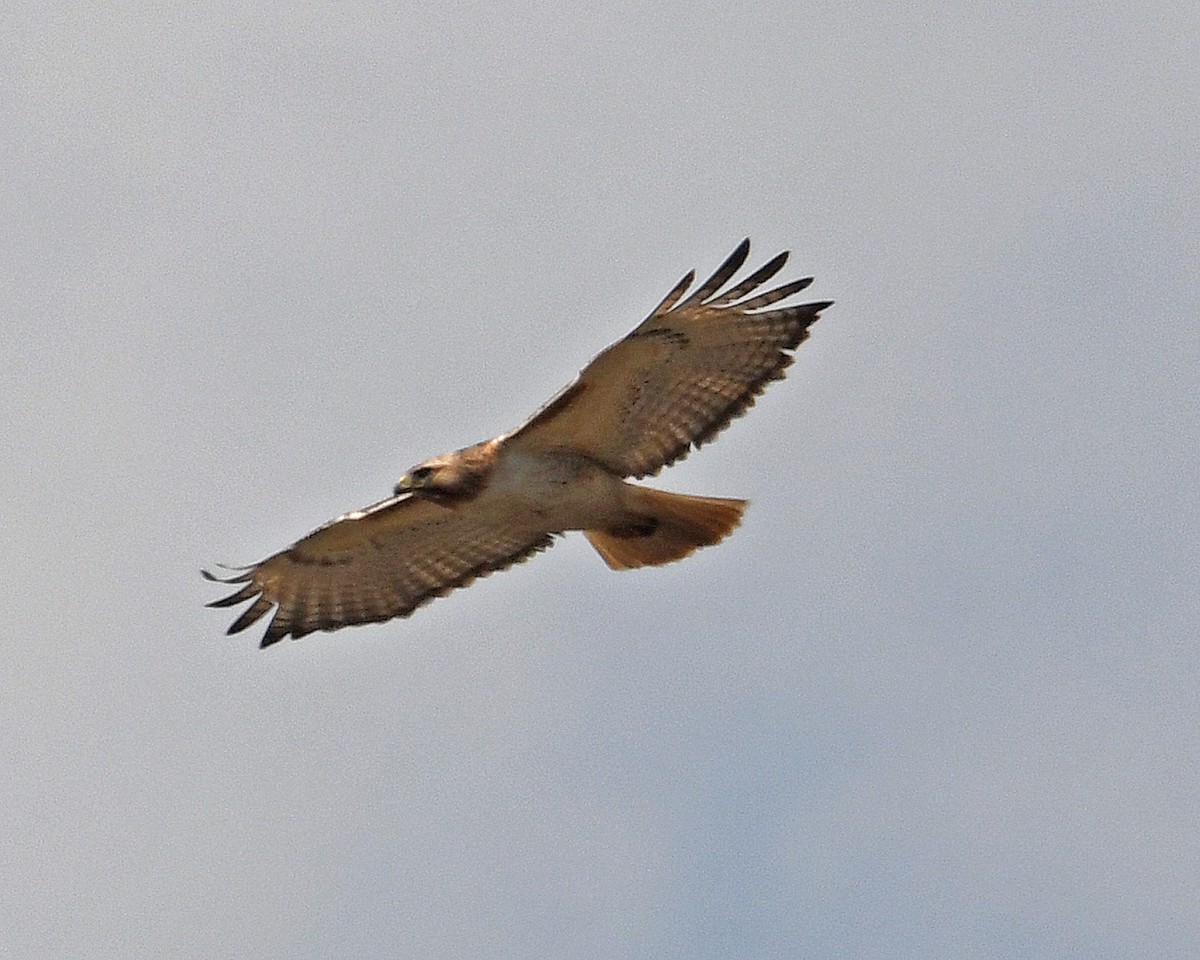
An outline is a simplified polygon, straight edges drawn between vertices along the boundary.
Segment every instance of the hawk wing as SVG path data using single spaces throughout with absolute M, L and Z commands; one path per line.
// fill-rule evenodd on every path
M 253 566 L 235 569 L 237 575 L 224 578 L 202 571 L 207 580 L 242 585 L 235 593 L 207 605 L 221 608 L 254 600 L 226 631 L 232 634 L 248 628 L 276 606 L 261 642 L 263 648 L 289 635 L 297 639 L 317 630 L 327 631 L 353 624 L 376 622 L 409 615 L 420 605 L 487 574 L 522 561 L 553 544 L 551 535 L 517 530 L 490 511 L 472 502 L 447 507 L 404 493 L 333 520 L 282 551 Z
M 782 379 L 793 358 L 791 352 L 807 337 L 808 328 L 831 302 L 773 306 L 809 286 L 812 278 L 793 281 L 764 292 L 755 292 L 784 266 L 788 255 L 785 251 L 723 293 L 721 289 L 744 263 L 751 247 L 746 239 L 710 278 L 684 300 L 695 274 L 690 271 L 639 327 L 596 357 L 575 380 L 506 440 L 538 451 L 571 451 L 591 457 L 622 476 L 650 476 L 714 437 L 734 418 L 744 413 L 771 381 Z

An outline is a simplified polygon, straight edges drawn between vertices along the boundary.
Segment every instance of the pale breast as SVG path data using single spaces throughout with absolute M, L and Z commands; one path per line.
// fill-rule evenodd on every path
M 593 461 L 573 454 L 532 453 L 501 448 L 485 496 L 535 521 L 540 528 L 547 530 L 587 529 L 613 522 L 622 516 L 621 510 L 623 481 Z

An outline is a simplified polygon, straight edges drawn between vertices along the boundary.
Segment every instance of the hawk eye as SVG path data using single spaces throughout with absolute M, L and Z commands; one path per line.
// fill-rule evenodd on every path
M 422 481 L 427 479 L 433 474 L 433 468 L 426 466 L 420 466 L 412 470 L 410 475 L 413 480 Z

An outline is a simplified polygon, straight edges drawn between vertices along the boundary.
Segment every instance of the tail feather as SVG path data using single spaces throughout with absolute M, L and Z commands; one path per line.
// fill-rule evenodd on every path
M 636 494 L 639 519 L 624 527 L 584 530 L 585 536 L 611 568 L 618 570 L 663 564 L 684 558 L 699 548 L 719 543 L 740 523 L 747 500 L 701 497 L 666 492 L 643 487 L 630 487 Z

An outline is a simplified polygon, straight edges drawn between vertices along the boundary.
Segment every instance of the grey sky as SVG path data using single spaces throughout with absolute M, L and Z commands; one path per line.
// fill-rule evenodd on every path
M 3 17 L 0 274 L 0 401 L 5 412 L 0 718 L 1 926 L 12 957 L 834 957 L 927 958 L 1192 957 L 1200 937 L 1200 671 L 1198 667 L 1200 272 L 1200 33 L 1192 3 L 915 5 L 389 4 L 22 4 Z M 412 462 L 510 429 L 646 313 L 687 269 L 711 270 L 748 234 L 756 264 L 785 247 L 817 298 L 836 299 L 783 382 L 713 445 L 659 478 L 665 489 L 752 498 L 745 524 L 726 544 L 664 569 L 612 575 L 579 537 L 399 621 L 257 650 L 253 636 L 228 637 L 198 567 L 259 559 L 336 514 L 379 498 Z

